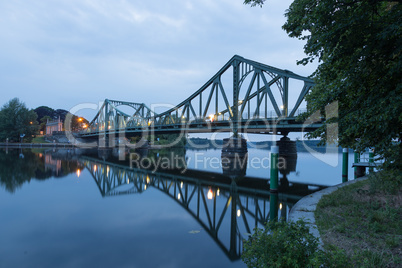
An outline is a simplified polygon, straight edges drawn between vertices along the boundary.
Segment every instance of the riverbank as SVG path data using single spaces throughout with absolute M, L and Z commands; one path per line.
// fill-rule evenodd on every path
M 350 267 L 400 267 L 402 262 L 402 248 L 401 244 L 402 238 L 402 202 L 401 175 L 399 171 L 374 174 L 368 177 L 331 187 L 304 198 L 295 205 L 289 217 L 293 222 L 303 216 L 310 224 L 311 232 L 320 239 L 321 246 L 332 255 L 340 256 L 343 264 L 348 263 Z
M 402 263 L 402 201 L 401 178 L 400 170 L 382 174 L 372 174 L 368 179 L 345 187 L 323 197 L 318 203 L 315 213 L 316 223 L 326 250 L 343 250 L 354 267 L 401 267 Z
M 54 142 L 56 143 L 0 143 L 0 148 L 92 148 L 95 146 L 91 145 L 86 145 L 82 143 L 75 144 L 69 143 L 60 143 Z M 134 144 L 132 149 L 136 148 L 143 149 L 164 149 L 166 148 L 162 145 L 150 145 L 146 147 L 134 147 Z M 173 148 L 184 148 L 182 147 L 170 147 Z M 124 147 L 128 148 L 127 146 Z
M 67 143 L 0 143 L 0 147 L 3 148 L 72 148 L 76 147 L 75 145 Z

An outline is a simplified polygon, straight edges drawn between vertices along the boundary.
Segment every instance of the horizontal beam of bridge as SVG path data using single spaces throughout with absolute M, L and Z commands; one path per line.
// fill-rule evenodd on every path
M 138 136 L 146 134 L 163 134 L 186 133 L 200 133 L 223 132 L 232 132 L 232 126 L 230 121 L 219 121 L 217 122 L 194 122 L 187 124 L 176 124 L 156 126 L 123 128 L 121 129 L 115 129 L 107 131 L 99 131 L 83 133 L 79 137 L 86 138 L 94 138 L 106 135 L 106 136 L 113 135 L 118 138 L 120 134 L 124 137 Z M 271 134 L 282 134 L 292 132 L 306 132 L 313 131 L 322 126 L 322 123 L 318 123 L 306 125 L 297 121 L 294 119 L 287 119 L 279 122 L 263 120 L 249 120 L 239 125 L 239 132 L 242 133 Z

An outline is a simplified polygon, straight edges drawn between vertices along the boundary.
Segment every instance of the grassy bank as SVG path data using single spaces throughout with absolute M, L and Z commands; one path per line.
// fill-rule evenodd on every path
M 340 250 L 344 251 L 347 262 L 352 267 L 402 267 L 402 210 L 401 171 L 395 171 L 387 173 L 371 175 L 368 180 L 362 181 L 342 188 L 330 194 L 323 197 L 319 202 L 315 213 L 316 223 L 323 241 L 325 250 L 335 252 Z
M 45 140 L 44 136 L 38 136 L 34 138 L 33 138 L 31 143 L 47 143 L 49 142 Z

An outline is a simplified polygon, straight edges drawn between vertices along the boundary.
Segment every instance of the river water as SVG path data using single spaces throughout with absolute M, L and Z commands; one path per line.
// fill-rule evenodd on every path
M 321 155 L 303 152 L 294 157 L 285 158 L 279 174 L 280 182 L 278 195 L 269 195 L 269 150 L 249 149 L 247 158 L 240 159 L 244 165 L 238 167 L 232 163 L 221 163 L 221 150 L 145 150 L 137 151 L 62 149 L 37 149 L 27 150 L 2 148 L 0 154 L 0 267 L 246 267 L 241 260 L 242 243 L 253 231 L 254 227 L 262 227 L 267 220 L 274 215 L 286 219 L 290 209 L 300 198 L 313 192 L 341 182 L 341 154 Z M 350 167 L 349 178 L 353 179 L 353 171 Z

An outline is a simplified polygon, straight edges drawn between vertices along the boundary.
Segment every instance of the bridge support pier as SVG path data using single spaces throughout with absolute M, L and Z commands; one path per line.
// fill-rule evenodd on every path
M 281 155 L 292 156 L 296 156 L 297 159 L 297 150 L 296 141 L 293 141 L 288 138 L 287 135 L 284 135 L 280 140 L 276 142 L 276 144 L 279 148 L 279 154 Z
M 222 169 L 224 175 L 227 175 L 233 178 L 240 178 L 245 176 L 246 175 L 247 165 L 248 155 L 247 153 L 243 154 L 241 154 L 235 153 L 235 157 L 229 157 L 223 153 L 222 153 L 221 157 Z
M 238 137 L 232 136 L 233 137 L 223 139 L 223 144 L 221 156 L 224 157 L 228 158 L 243 157 L 247 154 L 248 150 L 247 149 L 247 140 L 242 137 Z

